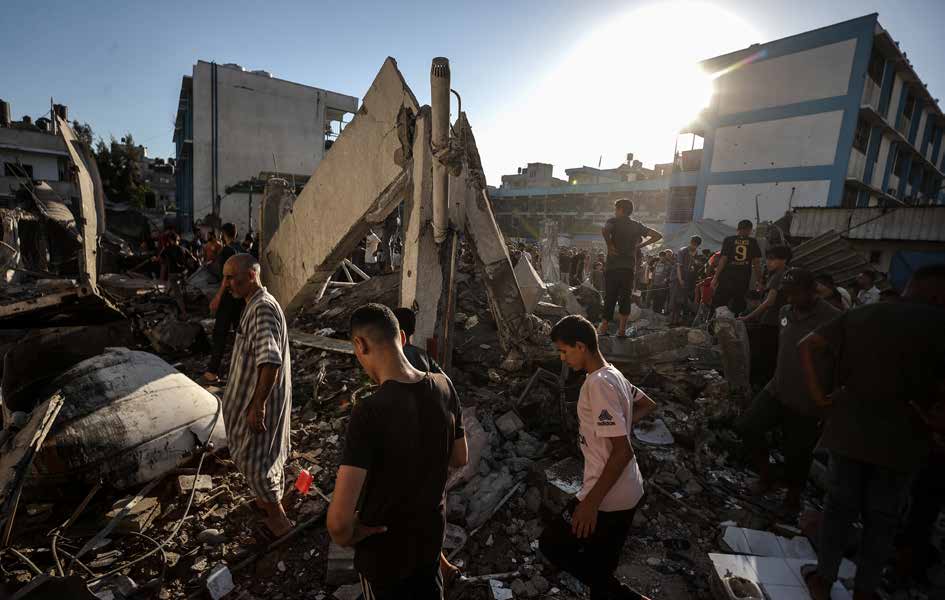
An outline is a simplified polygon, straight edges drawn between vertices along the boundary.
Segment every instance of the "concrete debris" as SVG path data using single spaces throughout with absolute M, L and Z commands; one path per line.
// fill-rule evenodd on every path
M 212 600 L 220 600 L 235 589 L 232 574 L 226 565 L 220 564 L 212 568 L 206 579 L 206 589 Z
M 662 419 L 657 418 L 651 421 L 647 421 L 638 423 L 634 426 L 634 436 L 640 441 L 649 444 L 664 446 L 674 444 L 674 439 L 672 434 L 666 426 Z
M 495 420 L 495 424 L 502 435 L 506 438 L 511 438 L 519 431 L 524 428 L 524 424 L 520 417 L 515 412 L 510 410 Z
M 750 367 L 751 355 L 749 347 L 748 333 L 744 322 L 736 320 L 730 311 L 725 306 L 716 310 L 715 331 L 722 352 L 723 368 L 730 390 L 739 396 L 744 407 L 748 405 L 750 392 Z
M 532 314 L 545 293 L 545 284 L 526 256 L 522 256 L 519 260 L 514 269 L 514 274 L 523 298 L 525 310 Z
M 361 585 L 359 584 L 349 584 L 341 586 L 333 593 L 333 597 L 337 600 L 356 600 L 361 597 Z
M 160 513 L 160 501 L 154 497 L 147 497 L 136 503 L 117 523 L 115 530 L 121 532 L 143 533 L 149 528 L 154 520 Z M 131 498 L 129 497 L 118 500 L 110 511 L 104 515 L 106 519 L 112 519 L 120 514 Z
M 358 581 L 358 575 L 354 566 L 354 548 L 347 548 L 339 546 L 333 542 L 329 542 L 325 582 L 329 585 L 340 585 L 354 583 Z
M 547 284 L 546 288 L 554 303 L 565 308 L 568 314 L 578 314 L 584 316 L 588 316 L 586 311 L 568 285 L 561 282 L 551 284 Z
M 213 489 L 213 484 L 211 476 L 207 475 L 191 476 L 193 475 L 182 475 L 177 478 L 179 492 L 183 494 L 188 493 L 195 488 L 199 491 L 209 491 Z

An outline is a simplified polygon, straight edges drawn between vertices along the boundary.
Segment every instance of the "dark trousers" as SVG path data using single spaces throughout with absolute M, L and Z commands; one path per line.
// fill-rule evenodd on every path
M 779 329 L 778 325 L 752 324 L 748 328 L 750 352 L 751 356 L 750 367 L 751 371 L 750 378 L 752 383 L 756 385 L 765 385 L 774 375 L 777 363 Z
M 713 296 L 713 315 L 714 309 L 724 306 L 729 307 L 736 316 L 744 312 L 746 307 L 746 295 L 748 290 L 749 282 L 725 280 L 720 282 Z
M 419 568 L 405 578 L 395 583 L 381 585 L 369 582 L 361 576 L 362 595 L 364 600 L 443 600 L 443 584 L 440 570 L 439 559 L 432 565 Z
M 936 520 L 945 502 L 945 455 L 938 452 L 933 452 L 928 463 L 923 466 L 916 478 L 911 490 L 911 503 L 907 520 L 903 529 L 900 547 L 909 551 L 914 573 L 924 573 L 931 565 L 934 551 L 930 538 Z
M 613 318 L 615 307 L 619 305 L 619 311 L 621 315 L 629 315 L 631 311 L 631 305 L 635 274 L 635 269 L 613 269 L 605 271 L 605 295 L 603 319 L 609 320 Z
M 861 517 L 864 526 L 858 556 L 854 590 L 867 595 L 875 592 L 881 581 L 883 568 L 891 552 L 901 509 L 910 487 L 911 474 L 863 462 L 831 452 L 829 464 L 827 496 L 818 552 L 818 574 L 827 582 L 835 582 L 844 552 L 851 538 L 854 522 Z
M 653 284 L 657 289 L 650 291 L 650 293 L 652 300 L 652 310 L 657 313 L 662 313 L 667 300 L 669 290 L 666 288 L 666 284 Z
M 589 538 L 579 539 L 572 533 L 571 516 L 577 502 L 573 502 L 562 514 L 546 524 L 539 541 L 539 548 L 543 555 L 559 569 L 569 572 L 589 587 L 591 600 L 641 597 L 631 595 L 629 588 L 623 587 L 615 577 L 614 573 L 619 563 L 620 555 L 630 528 L 636 508 L 624 511 L 610 512 L 599 511 L 594 533 Z
M 736 426 L 744 442 L 747 451 L 758 464 L 768 465 L 770 448 L 765 434 L 780 427 L 783 433 L 784 480 L 791 489 L 802 489 L 808 476 L 812 459 L 812 454 L 820 435 L 819 417 L 804 415 L 786 406 L 773 395 L 764 390 L 754 398 L 751 408 L 737 421 Z M 764 478 L 767 473 L 760 473 Z
M 212 354 L 206 371 L 219 375 L 225 349 L 231 331 L 238 327 L 245 301 L 234 299 L 226 293 L 215 315 L 214 328 L 212 338 Z

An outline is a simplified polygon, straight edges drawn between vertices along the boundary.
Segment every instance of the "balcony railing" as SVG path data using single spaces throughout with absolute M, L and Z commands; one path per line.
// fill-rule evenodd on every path
M 879 108 L 881 89 L 880 85 L 878 84 L 869 77 L 867 77 L 864 88 L 862 100 L 862 105 L 871 107 L 878 112 Z
M 866 158 L 865 154 L 854 148 L 852 148 L 848 164 L 847 177 L 849 179 L 854 179 L 859 181 L 863 181 L 865 172 L 866 162 Z

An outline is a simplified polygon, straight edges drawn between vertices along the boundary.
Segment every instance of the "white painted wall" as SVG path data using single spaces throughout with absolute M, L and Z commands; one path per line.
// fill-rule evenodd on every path
M 262 171 L 275 171 L 291 174 L 310 175 L 324 155 L 324 131 L 327 109 L 341 109 L 347 112 L 356 112 L 358 104 L 357 98 L 219 65 L 218 70 L 218 193 L 224 196 L 226 187 L 256 176 Z M 211 64 L 200 61 L 193 69 L 194 125 L 194 218 L 198 220 L 212 211 L 211 175 L 212 157 Z
M 857 40 L 852 38 L 840 42 L 742 66 L 719 78 L 716 83 L 718 92 L 719 114 L 724 115 L 824 98 L 846 95 L 848 88 Z
M 725 127 L 717 129 L 711 168 L 713 172 L 739 171 L 823 165 L 833 164 L 844 111 L 833 111 L 824 113 Z
M 830 185 L 830 180 L 772 182 L 753 184 L 709 185 L 706 190 L 704 218 L 721 220 L 734 227 L 742 219 L 756 220 L 755 198 L 758 194 L 758 207 L 761 220 L 775 220 L 781 218 L 789 211 L 789 207 L 808 206 L 826 206 Z
M 901 76 L 897 73 L 894 77 L 894 82 L 890 98 L 890 102 L 886 116 L 887 121 L 893 126 L 895 127 L 896 123 L 896 117 L 900 110 L 900 102 L 902 89 L 904 82 Z
M 0 176 L 4 175 L 3 163 L 7 162 L 33 166 L 33 178 L 51 181 L 59 181 L 59 156 L 21 151 L 4 148 L 0 150 Z
M 884 133 L 882 136 L 876 162 L 873 171 L 871 184 L 874 188 L 881 189 L 886 166 L 889 156 L 892 142 L 892 138 Z

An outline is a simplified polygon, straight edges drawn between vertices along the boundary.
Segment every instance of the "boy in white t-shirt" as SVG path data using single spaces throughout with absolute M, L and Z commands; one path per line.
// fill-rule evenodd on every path
M 643 392 L 628 382 L 620 372 L 605 360 L 599 349 L 596 328 L 586 319 L 575 314 L 560 319 L 550 333 L 563 361 L 572 369 L 586 371 L 587 376 L 581 390 L 577 408 L 579 420 L 579 441 L 585 462 L 582 487 L 575 501 L 556 519 L 547 525 L 539 541 L 541 552 L 556 566 L 571 573 L 591 588 L 591 600 L 617 598 L 645 598 L 637 592 L 619 582 L 614 575 L 637 506 L 643 495 L 643 481 L 630 441 L 631 426 L 654 410 L 655 403 Z

